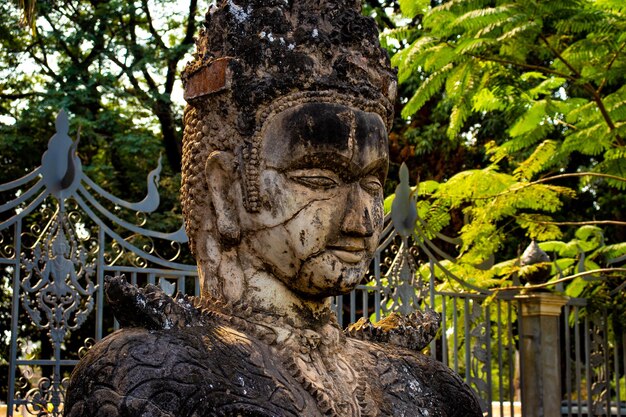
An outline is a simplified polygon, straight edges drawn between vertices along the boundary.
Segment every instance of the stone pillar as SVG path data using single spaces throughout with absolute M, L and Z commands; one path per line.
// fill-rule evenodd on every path
M 559 322 L 562 307 L 566 304 L 568 298 L 564 296 L 550 293 L 533 293 L 516 297 L 521 303 L 521 326 L 520 330 L 521 350 L 521 373 L 522 413 L 523 417 L 555 417 L 561 415 L 560 337 Z

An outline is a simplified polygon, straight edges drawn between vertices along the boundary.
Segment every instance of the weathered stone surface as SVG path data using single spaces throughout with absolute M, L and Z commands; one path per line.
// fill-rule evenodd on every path
M 225 307 L 215 300 L 180 297 L 172 299 L 155 286 L 141 290 L 117 278 L 107 282 L 107 295 L 127 327 L 106 338 L 94 347 L 75 370 L 67 399 L 66 416 L 324 416 L 480 416 L 478 405 L 469 388 L 445 366 L 422 354 L 405 348 L 347 337 L 334 325 L 315 330 L 291 327 L 282 316 L 254 323 L 254 309 L 240 305 L 230 307 L 228 313 L 220 310 Z M 398 322 L 386 325 L 387 331 L 399 326 Z
M 97 344 L 74 370 L 66 403 L 65 416 L 342 416 L 482 416 L 475 394 L 451 370 L 419 352 L 435 335 L 439 320 L 433 312 L 406 318 L 393 315 L 380 323 L 358 322 L 343 333 L 330 310 L 330 296 L 347 293 L 362 280 L 376 248 L 383 223 L 383 187 L 388 165 L 387 132 L 393 113 L 395 76 L 385 52 L 379 47 L 374 21 L 361 15 L 358 0 L 226 0 L 207 14 L 206 30 L 198 37 L 196 58 L 186 69 L 183 79 L 189 104 L 185 113 L 182 201 L 187 231 L 198 265 L 202 296 L 198 299 L 179 297 L 174 300 L 152 285 L 141 291 L 118 278 L 107 282 L 107 296 L 123 328 Z

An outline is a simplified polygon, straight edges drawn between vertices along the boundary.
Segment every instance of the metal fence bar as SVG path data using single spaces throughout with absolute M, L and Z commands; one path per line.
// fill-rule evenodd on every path
M 381 260 L 381 255 L 380 251 L 376 251 L 374 259 L 374 268 L 376 287 L 380 289 L 381 283 L 381 266 L 380 268 Z M 381 300 L 381 295 L 380 291 L 376 291 L 374 295 L 375 303 L 375 317 L 376 321 L 380 320 Z
M 195 281 L 194 295 L 197 297 L 199 297 L 201 293 L 200 281 L 199 281 L 200 279 L 198 275 L 195 275 L 194 279 Z
M 446 302 L 446 297 L 441 295 L 442 305 L 442 324 L 441 328 L 442 328 L 441 338 L 442 348 L 442 362 L 447 366 L 449 362 L 448 357 L 447 334 L 447 318 L 446 313 L 447 309 Z
M 58 363 L 62 366 L 73 366 L 77 364 L 80 360 L 70 359 L 62 359 L 58 360 L 52 359 L 27 359 L 29 360 L 21 359 L 17 359 L 15 362 L 16 365 L 26 365 L 49 366 L 53 366 Z
M 339 326 L 342 328 L 344 327 L 343 312 L 343 297 L 341 296 L 337 296 L 339 297 L 335 297 L 336 301 L 338 321 Z
M 499 399 L 500 416 L 504 416 L 504 405 L 503 382 L 503 373 L 504 369 L 502 352 L 503 354 L 503 345 L 502 341 L 503 337 L 502 332 L 502 308 L 501 301 L 499 298 L 496 303 L 497 307 L 497 332 L 498 354 L 498 391 Z
M 458 331 L 457 333 L 458 325 L 458 314 L 457 299 L 453 297 L 452 299 L 453 301 L 453 327 L 454 349 L 455 354 L 453 358 L 454 364 L 454 370 L 457 374 L 459 371 L 458 354 L 459 350 L 458 341 Z
M 103 228 L 98 228 L 98 252 L 96 261 L 97 275 L 96 280 L 98 287 L 96 297 L 96 329 L 95 340 L 98 341 L 102 339 L 103 335 L 103 321 L 104 299 L 104 264 L 105 266 L 104 255 L 105 236 Z
M 13 275 L 12 313 L 11 322 L 11 331 L 10 360 L 14 363 L 10 363 L 8 387 L 9 398 L 8 407 L 8 417 L 13 417 L 13 403 L 15 399 L 15 385 L 16 371 L 17 365 L 13 362 L 17 360 L 17 336 L 18 328 L 19 306 L 19 294 L 20 274 L 21 270 L 18 264 L 21 251 L 21 236 L 22 222 L 20 220 L 15 223 L 14 230 L 14 243 L 15 249 L 14 253 L 16 264 L 14 268 Z
M 465 349 L 465 361 L 466 365 L 465 374 L 466 381 L 469 385 L 470 381 L 470 360 L 471 342 L 469 326 L 469 315 L 470 307 L 469 298 L 464 298 L 465 309 L 464 320 Z
M 614 375 L 615 381 L 615 386 L 617 409 L 617 417 L 622 417 L 621 408 L 620 384 L 619 369 L 618 344 L 616 339 L 613 348 Z
M 113 269 L 109 269 L 107 268 L 108 271 L 112 273 L 113 276 L 118 276 L 122 275 L 122 273 L 119 269 L 115 268 Z M 119 329 L 120 327 L 118 320 L 117 320 L 114 315 L 114 321 L 113 319 L 114 324 L 113 329 L 115 331 Z M 135 281 L 134 285 L 136 285 L 137 284 L 136 279 L 136 274 L 135 277 Z
M 186 286 L 185 282 L 186 276 L 181 276 L 177 278 L 177 284 L 176 282 L 177 287 L 177 291 L 182 294 L 185 294 Z
M 605 370 L 604 380 L 606 383 L 606 392 L 605 396 L 606 404 L 606 411 L 607 415 L 611 415 L 611 405 L 610 384 L 611 380 L 610 375 L 611 374 L 609 364 L 609 347 L 608 338 L 609 334 L 608 323 L 608 318 L 606 309 L 603 309 L 602 313 L 603 317 L 604 330 L 603 340 L 604 344 L 603 349 L 604 362 L 603 366 Z
M 486 367 L 487 371 L 486 375 L 487 383 L 487 393 L 488 415 L 490 417 L 492 416 L 492 405 L 493 401 L 492 382 L 492 372 L 491 363 L 492 359 L 491 344 L 491 304 L 489 303 L 484 306 L 484 318 L 486 325 L 486 331 L 485 335 L 486 341 L 486 352 L 487 356 Z
M 430 272 L 429 283 L 428 282 L 429 288 L 429 299 L 430 307 L 434 309 L 435 307 L 435 290 L 434 283 L 436 279 L 435 266 L 433 260 L 429 257 L 429 268 Z M 430 344 L 431 350 L 431 355 L 436 358 L 437 356 L 437 344 L 435 339 L 433 339 Z
M 591 351 L 590 328 L 589 318 L 586 314 L 584 321 L 585 350 L 585 373 L 586 383 L 585 383 L 587 398 L 587 403 L 588 413 L 592 411 L 592 404 L 593 402 L 591 382 L 592 377 L 591 368 Z
M 356 322 L 356 290 L 352 290 L 350 294 L 350 323 L 352 323 Z
M 623 351 L 622 352 L 623 368 L 625 381 L 626 381 L 626 333 L 624 334 L 622 334 L 622 347 Z M 621 403 L 618 403 L 618 406 L 621 410 Z
M 369 318 L 369 293 L 367 290 L 363 291 L 362 292 L 362 302 L 363 308 L 362 317 L 365 318 Z
M 515 390 L 514 386 L 515 376 L 514 357 L 515 353 L 515 349 L 510 348 L 515 345 L 514 344 L 512 324 L 512 302 L 510 301 L 507 303 L 508 307 L 508 336 L 509 346 L 508 350 L 509 374 L 509 389 L 510 411 L 510 416 L 514 417 L 515 411 L 514 406 Z
M 574 310 L 574 319 L 575 341 L 575 373 L 576 377 L 577 397 L 577 413 L 579 417 L 583 416 L 582 415 L 582 381 L 581 358 L 580 345 L 581 341 L 580 334 L 580 327 L 578 319 L 579 317 L 579 307 L 575 305 Z
M 193 271 L 183 270 L 178 270 L 165 268 L 161 268 L 145 267 L 147 268 L 132 266 L 116 265 L 112 266 L 108 265 L 104 265 L 105 272 L 108 272 L 120 274 L 130 274 L 134 272 L 138 272 L 148 274 L 150 273 L 155 274 L 166 274 L 173 277 L 186 276 L 197 276 L 197 272 Z
M 517 308 L 517 327 L 519 330 L 519 343 L 520 355 L 518 355 L 519 361 L 519 375 L 520 379 L 519 384 L 520 384 L 520 388 L 524 386 L 524 373 L 523 371 L 525 363 L 524 362 L 524 355 L 521 354 L 521 346 L 523 342 L 521 335 L 521 330 L 524 326 L 522 314 L 522 301 L 517 300 L 516 304 Z M 522 415 L 524 415 L 524 403 L 522 403 Z M 510 408 L 513 410 L 513 407 Z

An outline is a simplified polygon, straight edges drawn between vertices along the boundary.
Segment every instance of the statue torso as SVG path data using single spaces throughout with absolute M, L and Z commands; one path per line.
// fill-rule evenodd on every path
M 310 417 L 327 416 L 349 417 L 400 416 L 481 416 L 480 408 L 473 394 L 458 377 L 442 364 L 418 352 L 390 344 L 373 342 L 346 336 L 332 324 L 318 331 L 295 329 L 280 319 L 251 315 L 247 320 L 189 306 L 193 320 L 176 321 L 160 328 L 128 327 L 114 333 L 96 345 L 74 370 L 64 413 L 67 417 L 88 416 L 140 416 L 169 417 L 242 416 Z

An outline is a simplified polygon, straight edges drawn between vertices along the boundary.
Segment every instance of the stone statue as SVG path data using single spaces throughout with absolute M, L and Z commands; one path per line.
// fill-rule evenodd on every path
M 363 320 L 341 331 L 330 308 L 330 296 L 348 293 L 366 273 L 383 225 L 382 188 L 388 165 L 387 130 L 391 124 L 396 83 L 386 52 L 380 48 L 374 21 L 361 15 L 359 0 L 226 0 L 210 10 L 197 43 L 197 53 L 183 74 L 186 98 L 182 198 L 188 236 L 198 264 L 203 296 L 170 298 L 157 287 L 135 288 L 119 277 L 107 280 L 107 295 L 123 328 L 99 342 L 75 369 L 68 391 L 65 416 L 161 416 L 165 417 L 238 416 L 355 416 L 482 416 L 477 398 L 459 377 L 442 364 L 418 352 L 430 341 L 439 326 L 432 312 L 405 318 L 393 315 L 375 325 Z

